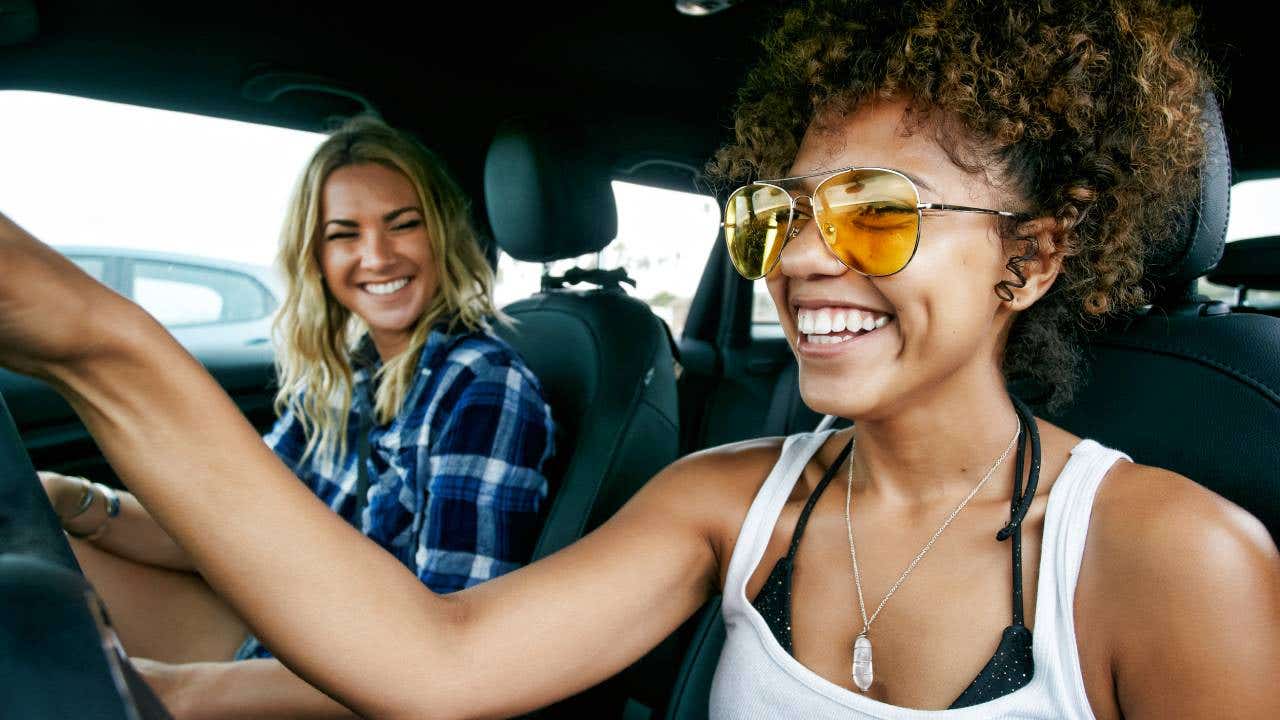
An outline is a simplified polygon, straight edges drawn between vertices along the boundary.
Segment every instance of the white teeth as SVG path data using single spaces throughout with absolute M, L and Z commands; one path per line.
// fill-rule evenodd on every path
M 809 338 L 811 342 L 822 343 L 826 341 L 813 339 L 828 337 L 833 333 L 852 332 L 850 333 L 867 332 L 883 327 L 891 320 L 891 316 L 849 308 L 836 307 L 813 308 L 797 308 L 796 325 L 798 332 Z M 833 338 L 833 342 L 847 340 L 848 337 Z
M 824 308 L 817 311 L 813 331 L 814 334 L 823 335 L 830 333 L 832 330 L 832 314 L 830 309 Z
M 369 283 L 364 285 L 364 289 L 372 294 L 379 295 L 385 295 L 393 293 L 404 287 L 409 282 L 409 278 L 402 278 L 384 283 Z

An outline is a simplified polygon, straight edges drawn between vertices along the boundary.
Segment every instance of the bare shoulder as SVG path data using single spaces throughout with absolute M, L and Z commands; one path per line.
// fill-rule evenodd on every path
M 738 442 L 707 449 L 685 456 L 666 468 L 648 483 L 632 503 L 648 510 L 656 509 L 671 516 L 676 516 L 700 528 L 721 564 L 726 563 L 742 522 L 761 485 L 779 458 L 785 438 L 773 437 Z
M 775 437 L 743 441 L 702 450 L 683 457 L 667 467 L 647 484 L 641 493 L 659 498 L 669 498 L 680 505 L 710 512 L 717 517 L 725 507 L 741 505 L 744 513 L 762 482 L 778 459 L 785 438 Z
M 1276 572 L 1277 552 L 1268 532 L 1259 520 L 1240 507 L 1189 479 L 1164 469 L 1127 462 L 1117 462 L 1098 491 L 1090 524 L 1089 542 L 1106 553 L 1107 564 L 1127 572 L 1186 573 L 1215 576 L 1229 570 L 1241 572 Z
M 1238 710 L 1234 717 L 1267 717 L 1261 709 L 1280 701 L 1275 688 L 1257 678 L 1280 674 L 1280 556 L 1265 526 L 1245 510 L 1180 475 L 1157 468 L 1120 461 L 1111 469 L 1095 500 L 1076 598 L 1076 620 L 1082 654 L 1108 664 L 1122 715 L 1208 717 L 1230 706 Z

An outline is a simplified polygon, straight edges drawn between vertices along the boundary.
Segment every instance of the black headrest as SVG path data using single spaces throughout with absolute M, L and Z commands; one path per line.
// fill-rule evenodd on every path
M 1210 93 L 1207 98 L 1202 116 L 1205 132 L 1206 150 L 1200 174 L 1200 188 L 1199 195 L 1180 230 L 1170 257 L 1154 264 L 1147 274 L 1150 279 L 1170 293 L 1183 293 L 1195 279 L 1204 275 L 1215 267 L 1222 257 L 1230 206 L 1231 178 L 1231 165 L 1221 112 L 1215 97 Z
M 1235 241 L 1228 244 L 1220 262 L 1214 271 L 1209 274 L 1208 279 L 1215 284 L 1253 289 L 1270 290 L 1280 290 L 1280 236 Z
M 488 151 L 484 174 L 485 202 L 493 233 L 499 247 L 519 261 L 546 262 L 596 252 L 608 245 L 617 235 L 617 216 L 609 164 L 587 147 L 580 129 L 559 122 L 511 121 L 499 129 Z

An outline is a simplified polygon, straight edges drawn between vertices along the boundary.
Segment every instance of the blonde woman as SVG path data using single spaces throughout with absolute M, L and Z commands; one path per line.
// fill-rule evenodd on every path
M 548 487 L 542 469 L 552 450 L 553 424 L 537 380 L 512 349 L 487 330 L 487 319 L 496 315 L 491 299 L 492 273 L 477 241 L 463 195 L 435 157 L 408 136 L 368 117 L 343 126 L 320 146 L 306 168 L 291 202 L 278 259 L 289 287 L 277 320 L 278 421 L 265 442 L 310 491 L 364 536 L 397 558 L 434 592 L 457 591 L 516 568 L 529 557 Z M 76 478 L 45 473 L 41 476 L 70 536 L 80 564 L 108 604 L 127 651 L 147 659 L 139 664 L 177 717 L 343 717 L 346 710 L 290 673 L 197 574 L 189 556 L 129 493 L 114 493 Z M 375 606 L 350 607 L 352 617 L 378 611 Z M 309 582 L 305 571 L 280 582 Z M 265 583 L 264 596 L 277 589 Z

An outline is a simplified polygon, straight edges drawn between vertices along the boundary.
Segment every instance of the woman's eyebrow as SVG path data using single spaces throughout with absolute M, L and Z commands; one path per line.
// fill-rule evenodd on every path
M 782 180 L 794 178 L 799 180 L 801 186 L 811 190 L 827 176 L 850 168 L 871 168 L 876 166 L 855 166 L 830 169 L 816 169 L 809 172 L 796 175 L 790 175 Z M 885 168 L 895 170 L 910 180 L 921 189 L 936 193 L 935 189 L 928 183 L 919 177 L 907 171 L 894 168 Z
M 408 212 L 418 211 L 417 206 L 405 206 L 387 213 L 383 217 L 383 222 L 391 222 L 399 216 Z
M 352 220 L 344 219 L 332 219 L 325 222 L 324 226 L 326 227 L 330 224 L 335 224 L 346 227 L 358 227 L 358 223 Z
M 917 176 L 902 170 L 898 170 L 920 188 L 932 192 L 936 192 L 932 186 Z

